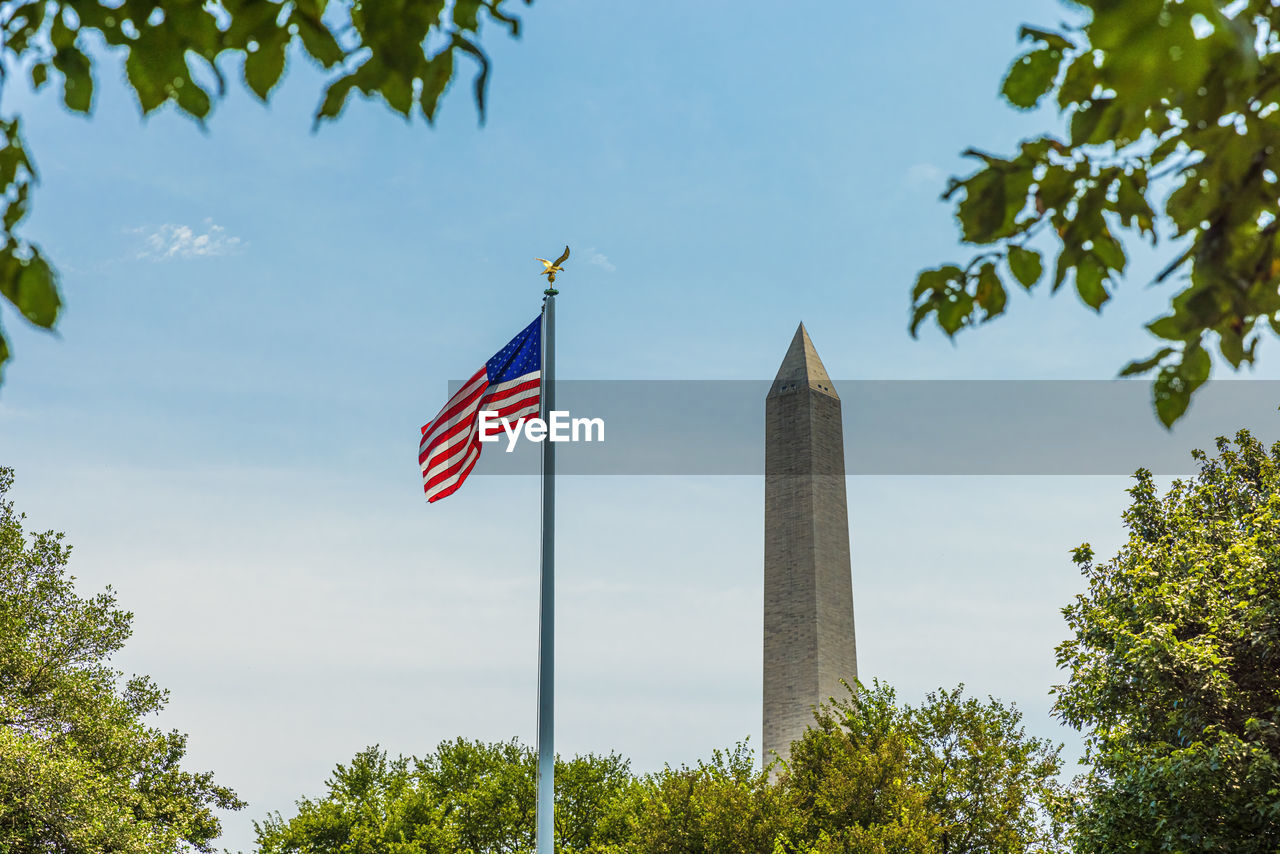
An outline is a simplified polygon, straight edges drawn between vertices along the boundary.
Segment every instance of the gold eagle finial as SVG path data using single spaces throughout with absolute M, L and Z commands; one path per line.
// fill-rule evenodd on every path
M 542 258 L 534 258 L 544 265 L 544 270 L 538 275 L 546 275 L 548 278 L 548 284 L 554 284 L 557 273 L 563 272 L 562 265 L 569 257 L 571 249 L 566 245 L 562 255 L 553 262 L 547 260 Z

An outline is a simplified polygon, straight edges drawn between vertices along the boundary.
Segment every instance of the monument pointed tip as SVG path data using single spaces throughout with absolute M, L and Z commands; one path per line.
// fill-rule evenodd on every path
M 777 374 L 770 391 L 770 396 L 805 386 L 837 398 L 838 395 L 802 321 L 798 327 Z

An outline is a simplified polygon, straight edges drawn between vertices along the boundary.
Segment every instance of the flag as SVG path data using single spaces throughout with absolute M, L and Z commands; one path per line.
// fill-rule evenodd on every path
M 497 353 L 450 398 L 436 418 L 422 427 L 419 458 L 426 498 L 432 502 L 450 495 L 462 485 L 478 460 L 481 448 L 479 414 L 483 410 L 494 412 L 515 426 L 539 410 L 541 384 L 541 316 L 530 324 Z M 490 434 L 502 428 L 490 425 Z

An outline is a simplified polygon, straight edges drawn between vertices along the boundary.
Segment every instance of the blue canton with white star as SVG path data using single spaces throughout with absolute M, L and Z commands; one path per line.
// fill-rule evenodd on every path
M 539 316 L 486 363 L 487 378 L 490 384 L 502 383 L 540 370 L 541 317 Z

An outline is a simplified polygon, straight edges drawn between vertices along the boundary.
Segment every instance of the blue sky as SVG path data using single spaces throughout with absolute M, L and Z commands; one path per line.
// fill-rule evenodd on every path
M 1097 318 L 1070 293 L 1011 296 L 1008 317 L 953 344 L 931 329 L 907 336 L 908 292 L 918 269 L 965 256 L 940 192 L 967 145 L 1001 151 L 1057 118 L 1011 111 L 995 97 L 1022 21 L 1051 24 L 1073 13 L 1050 2 L 840 4 L 540 2 L 526 10 L 523 38 L 486 33 L 494 64 L 487 125 L 478 128 L 466 81 L 450 93 L 434 130 L 355 99 L 339 122 L 309 133 L 324 76 L 296 55 L 269 108 L 234 88 L 203 131 L 167 109 L 142 122 L 113 57 L 100 66 L 95 117 L 70 116 L 51 98 L 6 87 L 3 110 L 20 112 L 42 179 L 26 231 L 60 265 L 66 310 L 56 337 L 28 329 L 12 312 L 0 311 L 15 354 L 0 394 L 0 461 L 18 469 L 14 496 L 34 527 L 65 529 L 76 548 L 72 566 L 86 593 L 110 582 L 135 616 L 135 634 L 119 663 L 172 689 L 164 723 L 191 733 L 191 766 L 212 769 L 251 804 L 225 821 L 227 848 L 249 850 L 253 819 L 320 791 L 329 769 L 369 743 L 420 755 L 447 737 L 534 737 L 537 493 L 533 477 L 478 477 L 447 501 L 424 506 L 414 460 L 418 427 L 442 405 L 449 381 L 467 376 L 536 314 L 541 286 L 533 258 L 573 246 L 558 306 L 560 376 L 579 379 L 770 379 L 801 319 L 835 379 L 1105 379 L 1154 346 L 1139 324 L 1157 314 L 1169 293 L 1146 286 L 1157 260 L 1140 252 L 1117 300 Z M 693 760 L 759 731 L 762 482 L 752 477 L 577 477 L 561 485 L 558 746 L 566 752 L 619 750 L 641 771 Z M 1124 477 L 851 477 L 849 491 L 860 667 L 912 698 L 956 682 L 1021 704 L 1032 732 L 1078 744 L 1047 716 L 1055 644 L 1066 636 L 1058 611 L 1081 586 L 1067 552 L 1086 538 L 1104 555 L 1119 544 Z

